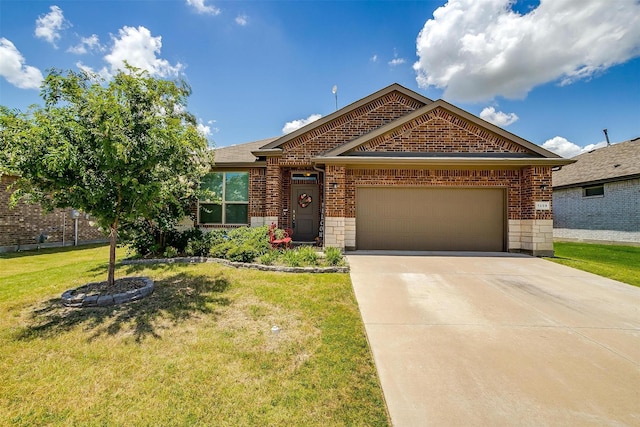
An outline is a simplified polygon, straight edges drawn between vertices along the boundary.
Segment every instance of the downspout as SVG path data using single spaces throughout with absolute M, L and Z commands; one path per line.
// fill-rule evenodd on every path
M 324 229 L 325 211 L 326 205 L 325 201 L 326 197 L 326 175 L 325 170 L 319 167 L 314 164 L 312 164 L 313 169 L 321 173 L 322 174 L 323 186 L 322 190 L 323 190 L 322 196 L 321 211 L 320 222 L 319 237 L 321 240 L 323 248 L 324 246 Z

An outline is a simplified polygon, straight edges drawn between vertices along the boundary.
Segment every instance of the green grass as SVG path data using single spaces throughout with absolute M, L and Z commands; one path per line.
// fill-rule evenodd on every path
M 106 246 L 71 250 L 43 250 L 38 253 L 1 255 L 0 263 L 0 425 L 164 425 L 269 426 L 287 425 L 314 426 L 389 425 L 382 396 L 348 274 L 291 274 L 228 268 L 219 264 L 131 266 L 119 266 L 116 276 L 145 275 L 155 280 L 156 292 L 142 301 L 109 308 L 71 309 L 60 306 L 59 297 L 64 290 L 91 281 L 104 280 L 108 252 Z M 271 332 L 273 324 L 281 328 L 279 335 Z
M 554 242 L 555 258 L 548 258 L 552 261 L 565 265 L 640 287 L 640 247 L 606 245 L 582 243 L 564 242 Z

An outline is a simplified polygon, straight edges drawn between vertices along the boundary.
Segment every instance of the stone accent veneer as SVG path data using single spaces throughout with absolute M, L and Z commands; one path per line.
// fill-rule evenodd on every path
M 345 218 L 341 217 L 325 217 L 325 225 L 324 246 L 327 247 L 329 246 L 338 248 L 343 249 L 345 248 Z
M 356 218 L 345 218 L 344 221 L 345 225 L 344 230 L 344 241 L 345 249 L 352 250 L 356 248 Z
M 553 256 L 553 220 L 537 220 L 509 220 L 508 228 L 509 251 L 527 253 L 536 256 Z

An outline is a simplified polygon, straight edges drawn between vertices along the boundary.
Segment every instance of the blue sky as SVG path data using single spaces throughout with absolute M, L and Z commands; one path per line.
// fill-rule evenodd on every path
M 48 68 L 76 69 L 85 68 L 109 77 L 125 60 L 163 78 L 184 78 L 194 90 L 187 107 L 197 118 L 212 144 L 219 147 L 276 136 L 336 110 L 332 87 L 336 84 L 339 108 L 395 82 L 435 100 L 441 98 L 529 140 L 570 158 L 605 141 L 602 129 L 607 127 L 612 143 L 640 137 L 640 3 L 635 0 L 567 0 L 525 1 L 493 0 L 405 1 L 230 1 L 193 0 L 119 1 L 104 0 L 66 1 L 0 0 L 0 104 L 24 110 L 32 103 L 40 103 L 38 84 Z

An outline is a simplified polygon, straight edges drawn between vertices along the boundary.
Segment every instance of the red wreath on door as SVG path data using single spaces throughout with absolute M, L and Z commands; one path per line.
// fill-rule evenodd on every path
M 301 208 L 305 208 L 310 205 L 312 201 L 312 197 L 306 193 L 301 193 L 298 199 L 298 204 Z

